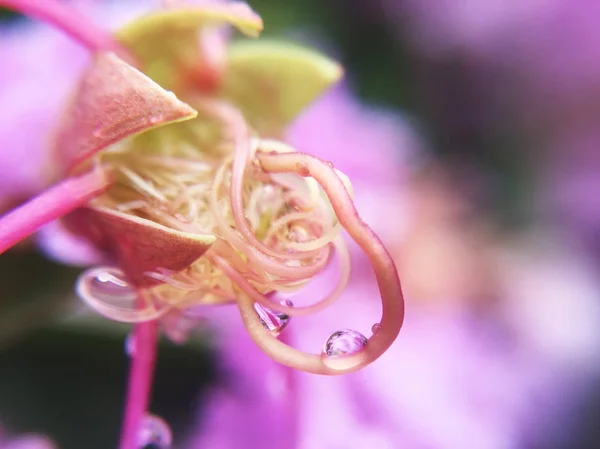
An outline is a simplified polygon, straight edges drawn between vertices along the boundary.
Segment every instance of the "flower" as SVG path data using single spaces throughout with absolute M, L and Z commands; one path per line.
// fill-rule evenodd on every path
M 55 447 L 50 440 L 45 437 L 32 434 L 22 435 L 11 438 L 6 438 L 0 428 L 0 449 L 54 449 Z
M 494 282 L 485 285 L 499 297 L 493 298 L 482 288 L 429 289 L 426 303 L 413 296 L 419 279 L 405 283 L 409 309 L 400 344 L 394 346 L 375 364 L 339 379 L 306 375 L 270 362 L 243 338 L 239 328 L 228 322 L 233 318 L 223 309 L 212 321 L 218 324 L 219 347 L 224 356 L 225 383 L 214 389 L 200 409 L 198 427 L 186 448 L 218 447 L 222 449 L 255 447 L 267 441 L 271 448 L 357 449 L 366 447 L 419 449 L 432 447 L 467 448 L 474 440 L 487 449 L 541 447 L 573 440 L 574 417 L 598 371 L 594 356 L 598 349 L 598 284 L 585 260 L 568 245 L 558 245 L 547 238 L 529 234 L 511 242 L 488 238 L 477 249 L 486 255 L 478 260 L 495 274 Z M 316 315 L 308 324 L 292 321 L 282 335 L 299 346 L 313 346 L 334 322 L 363 323 L 366 317 L 377 315 L 377 304 L 364 300 L 373 296 L 373 287 L 366 278 L 354 277 L 342 300 L 351 307 Z M 464 211 L 457 208 L 451 213 L 447 204 L 438 204 L 444 217 L 410 217 L 409 232 L 405 234 L 399 252 L 412 243 L 405 240 L 420 240 L 419 228 L 436 226 L 463 244 L 471 245 L 463 231 L 456 224 L 465 222 Z M 454 197 L 448 186 L 439 182 L 437 170 L 429 181 L 429 191 L 423 196 L 422 179 L 414 197 L 431 210 L 433 194 L 453 204 L 465 201 Z M 440 245 L 436 257 L 451 257 L 453 248 Z M 454 272 L 474 269 L 456 258 Z M 426 277 L 424 283 L 436 281 Z
M 74 98 L 56 133 L 49 175 L 57 183 L 0 219 L 0 251 L 4 251 L 48 222 L 61 217 L 70 231 L 87 239 L 120 268 L 94 268 L 80 276 L 78 294 L 102 314 L 119 321 L 138 323 L 134 335 L 136 349 L 130 376 L 122 449 L 137 445 L 139 423 L 147 409 L 157 332 L 156 321 L 168 312 L 210 304 L 237 303 L 249 335 L 268 355 L 286 365 L 319 374 L 339 374 L 359 369 L 379 357 L 395 340 L 403 320 L 403 300 L 395 265 L 380 240 L 359 217 L 352 201 L 352 191 L 348 178 L 329 162 L 296 151 L 277 140 L 288 123 L 309 103 L 342 74 L 338 64 L 301 47 L 245 42 L 228 46 L 214 34 L 213 26 L 229 22 L 247 35 L 256 36 L 263 27 L 260 18 L 244 4 L 210 5 L 201 8 L 183 7 L 148 15 L 122 28 L 115 37 L 88 25 L 58 1 L 41 5 L 19 0 L 2 0 L 4 4 L 56 23 L 95 53 L 89 66 L 84 72 Z M 322 356 L 300 352 L 286 345 L 265 329 L 255 308 L 291 315 L 306 315 L 324 308 L 341 293 L 348 278 L 348 256 L 343 242 L 336 236 L 343 226 L 372 262 L 382 296 L 383 312 L 378 329 L 369 340 L 357 333 L 358 345 L 351 351 L 337 349 L 332 339 L 330 352 Z M 325 268 L 334 250 L 339 254 L 341 273 L 337 287 L 321 303 L 300 308 L 270 300 L 267 293 L 296 290 Z

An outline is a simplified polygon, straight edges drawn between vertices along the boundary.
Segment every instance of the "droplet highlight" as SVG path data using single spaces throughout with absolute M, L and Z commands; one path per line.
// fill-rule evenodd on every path
M 120 269 L 113 267 L 98 267 L 87 270 L 79 276 L 76 285 L 76 291 L 79 297 L 97 312 L 115 321 L 133 323 L 147 321 L 158 318 L 168 310 L 164 307 L 160 308 L 154 296 L 149 291 L 137 290 L 129 284 L 125 275 Z
M 367 338 L 359 332 L 348 329 L 343 329 L 332 334 L 326 342 L 323 349 L 323 353 L 328 356 L 341 356 L 354 354 L 360 352 L 367 344 Z
M 310 172 L 306 164 L 298 162 L 297 164 L 296 162 L 295 170 L 298 175 L 304 177 L 306 177 L 310 176 Z
M 168 424 L 161 418 L 157 416 L 148 414 L 143 420 L 139 432 L 138 439 L 140 448 L 169 449 L 172 444 L 172 433 Z
M 129 357 L 134 357 L 136 352 L 136 339 L 134 334 L 132 333 L 131 333 L 126 336 L 124 346 L 125 354 Z
M 380 331 L 381 329 L 381 324 L 377 323 L 373 325 L 371 329 L 373 335 Z
M 124 297 L 128 298 L 135 295 L 135 291 L 128 284 L 122 271 L 117 268 L 105 268 L 101 269 L 95 269 L 89 270 L 82 275 L 80 279 L 80 283 L 86 284 L 82 286 L 91 294 L 97 298 L 115 298 Z
M 261 305 L 262 304 L 254 303 L 254 308 L 263 326 L 275 336 L 277 336 L 283 331 L 290 321 L 291 317 L 287 314 L 275 311 Z M 293 307 L 292 301 L 286 300 L 281 303 L 289 307 Z

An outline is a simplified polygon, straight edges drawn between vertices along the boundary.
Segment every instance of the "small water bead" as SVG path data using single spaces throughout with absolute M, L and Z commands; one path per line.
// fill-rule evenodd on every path
M 328 356 L 341 356 L 354 354 L 363 350 L 367 343 L 367 338 L 359 332 L 348 329 L 343 329 L 332 334 L 326 342 L 323 349 L 323 353 Z
M 136 339 L 134 334 L 130 332 L 125 339 L 125 343 L 124 346 L 125 348 L 125 352 L 128 357 L 132 357 L 135 355 L 136 349 Z
M 257 303 L 254 303 L 254 308 L 263 326 L 274 335 L 277 336 L 285 329 L 291 318 L 289 315 L 272 310 Z M 286 300 L 281 303 L 289 307 L 293 307 L 292 301 Z
M 373 325 L 371 329 L 372 330 L 372 334 L 375 334 L 380 331 L 381 327 L 381 324 L 377 323 Z
M 113 267 L 98 267 L 87 270 L 79 276 L 76 285 L 76 291 L 79 297 L 97 312 L 115 321 L 132 323 L 152 320 L 157 318 L 164 313 L 164 309 L 158 308 L 155 299 L 142 291 L 138 291 L 129 284 L 124 274 L 120 269 Z M 141 302 L 141 297 L 147 301 Z
M 106 301 L 123 299 L 128 300 L 136 297 L 135 290 L 130 287 L 122 271 L 118 268 L 105 267 L 87 270 L 78 278 L 77 289 L 81 294 L 88 294 L 100 301 Z
M 310 176 L 310 172 L 306 164 L 302 163 L 298 162 L 300 163 L 296 163 L 295 170 L 298 175 L 303 177 L 307 177 Z
M 148 414 L 142 421 L 138 436 L 138 440 L 140 448 L 145 449 L 167 449 L 171 447 L 172 443 L 172 433 L 170 427 L 164 420 L 157 416 Z

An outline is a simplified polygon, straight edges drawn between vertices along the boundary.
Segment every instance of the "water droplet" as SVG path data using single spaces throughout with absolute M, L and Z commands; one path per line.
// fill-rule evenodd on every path
M 377 323 L 373 325 L 371 329 L 373 334 L 375 334 L 381 329 L 381 325 L 378 323 Z
M 171 447 L 172 443 L 172 433 L 170 428 L 164 420 L 154 415 L 148 415 L 142 420 L 138 438 L 139 444 L 141 448 L 146 448 L 167 449 Z
M 310 172 L 307 166 L 303 163 L 297 163 L 295 167 L 296 173 L 300 176 L 306 177 L 310 176 Z
M 155 125 L 160 123 L 163 121 L 163 117 L 160 115 L 156 115 L 154 116 L 150 116 L 149 118 L 150 124 Z
M 140 322 L 158 318 L 164 312 L 164 308 L 157 308 L 155 300 L 149 296 L 145 302 L 141 303 L 140 298 L 144 295 L 143 291 L 138 293 L 127 281 L 122 271 L 113 267 L 98 267 L 86 271 L 79 276 L 76 285 L 76 291 L 79 297 L 97 312 L 111 319 L 121 322 Z
M 104 137 L 105 127 L 102 123 L 100 123 L 96 125 L 92 132 L 92 136 L 96 138 L 102 138 Z
M 125 343 L 124 346 L 125 348 L 125 352 L 128 357 L 132 357 L 135 355 L 136 349 L 136 339 L 134 334 L 130 332 L 125 339 Z
M 289 315 L 272 310 L 255 302 L 254 306 L 255 310 L 258 315 L 261 322 L 265 328 L 270 331 L 273 335 L 277 336 L 285 329 L 291 318 Z M 289 307 L 293 307 L 292 301 L 286 300 L 281 303 Z
M 367 345 L 367 338 L 359 332 L 348 329 L 343 329 L 332 334 L 326 342 L 323 351 L 324 354 L 328 356 L 340 356 L 354 354 L 362 350 Z
M 135 290 L 130 287 L 122 271 L 117 268 L 106 267 L 101 269 L 95 269 L 89 270 L 82 275 L 79 281 L 80 287 L 84 289 L 95 298 L 100 300 L 136 297 Z

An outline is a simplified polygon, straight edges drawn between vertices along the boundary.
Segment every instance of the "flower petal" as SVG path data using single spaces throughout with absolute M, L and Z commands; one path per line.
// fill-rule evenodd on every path
M 133 52 L 141 63 L 141 69 L 156 82 L 180 95 L 190 72 L 196 69 L 202 53 L 200 47 L 199 32 L 202 28 L 222 24 L 231 24 L 247 35 L 257 37 L 263 27 L 261 18 L 244 3 L 230 3 L 208 5 L 197 7 L 188 6 L 184 9 L 168 10 L 148 15 L 130 23 L 116 34 L 117 39 Z
M 146 219 L 126 214 L 101 207 L 95 206 L 79 209 L 65 218 L 66 224 L 73 232 L 83 235 L 98 247 L 114 255 L 131 282 L 138 287 L 156 285 L 157 281 L 145 275 L 146 272 L 155 272 L 161 268 L 177 272 L 186 268 L 203 255 L 216 240 L 215 235 L 188 233 L 171 229 Z
M 127 137 L 168 123 L 190 119 L 196 116 L 196 110 L 177 99 L 175 95 L 165 90 L 145 75 L 111 53 L 98 53 L 92 65 L 84 75 L 73 104 L 69 109 L 58 131 L 55 146 L 55 155 L 62 166 L 71 169 L 97 152 Z
M 343 70 L 339 64 L 320 53 L 296 44 L 272 41 L 241 41 L 230 44 L 228 66 L 222 88 L 222 95 L 242 110 L 247 120 L 262 134 L 271 135 L 278 133 L 304 109 L 328 88 L 342 78 Z

